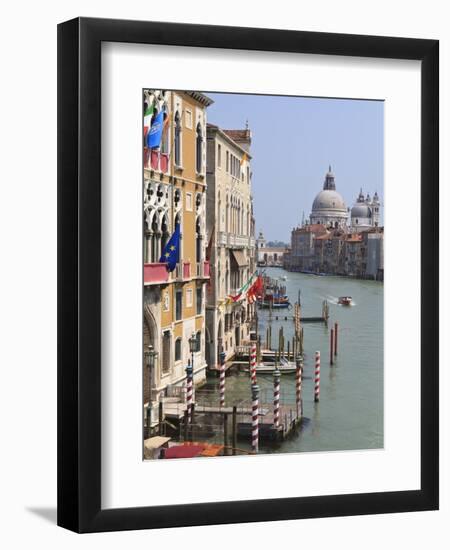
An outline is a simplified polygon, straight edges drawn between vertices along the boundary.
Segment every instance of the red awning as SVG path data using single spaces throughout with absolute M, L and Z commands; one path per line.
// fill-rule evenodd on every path
M 174 446 L 164 450 L 164 458 L 168 459 L 177 458 L 190 458 L 195 457 L 200 455 L 205 448 L 205 445 L 180 445 L 178 446 Z

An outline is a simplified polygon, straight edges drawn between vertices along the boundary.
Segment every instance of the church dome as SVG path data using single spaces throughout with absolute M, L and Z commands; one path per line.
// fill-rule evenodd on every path
M 319 192 L 314 200 L 312 207 L 313 212 L 320 210 L 341 210 L 346 212 L 346 206 L 342 197 L 337 191 L 333 190 L 326 189 Z
M 370 218 L 372 214 L 370 207 L 366 204 L 362 203 L 357 203 L 352 207 L 351 212 L 351 217 L 354 218 Z

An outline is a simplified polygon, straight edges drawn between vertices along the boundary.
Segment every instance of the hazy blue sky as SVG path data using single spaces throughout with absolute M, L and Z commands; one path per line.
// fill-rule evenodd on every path
M 208 108 L 208 121 L 225 129 L 244 128 L 247 118 L 252 132 L 252 159 L 254 207 L 256 222 L 256 231 L 263 230 L 267 240 L 282 240 L 289 243 L 291 228 L 300 223 L 304 210 L 305 218 L 309 216 L 314 197 L 322 188 L 324 178 L 330 164 L 335 175 L 336 187 L 343 197 L 347 206 L 352 206 L 361 188 L 372 195 L 377 190 L 383 202 L 383 103 L 378 101 L 349 100 L 206 93 L 215 103 Z

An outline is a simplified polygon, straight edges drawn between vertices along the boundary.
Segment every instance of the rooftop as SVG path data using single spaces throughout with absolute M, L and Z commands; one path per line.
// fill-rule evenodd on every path
M 185 93 L 206 107 L 208 107 L 214 103 L 214 101 L 210 98 L 204 94 L 196 91 L 186 91 Z
M 308 233 L 313 233 L 311 232 L 322 234 L 327 232 L 325 225 L 321 224 L 309 224 L 302 227 L 298 227 L 294 229 L 294 231 Z
M 207 130 L 211 132 L 216 132 L 222 136 L 226 140 L 236 148 L 247 156 L 248 160 L 252 158 L 248 147 L 251 143 L 251 139 L 238 139 L 237 134 L 232 134 L 235 132 L 246 132 L 250 133 L 250 130 L 223 130 L 218 126 L 207 121 Z

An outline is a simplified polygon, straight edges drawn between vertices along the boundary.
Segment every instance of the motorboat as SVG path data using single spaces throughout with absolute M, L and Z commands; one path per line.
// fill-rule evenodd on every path
M 341 305 L 348 306 L 352 305 L 352 297 L 350 296 L 342 296 L 338 298 L 338 304 Z

